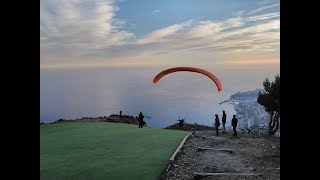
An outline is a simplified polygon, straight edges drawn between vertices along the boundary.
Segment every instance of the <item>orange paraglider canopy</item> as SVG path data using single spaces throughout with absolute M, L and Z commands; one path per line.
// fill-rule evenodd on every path
M 219 92 L 222 90 L 222 85 L 220 81 L 216 76 L 209 72 L 205 70 L 199 68 L 191 67 L 176 67 L 168 69 L 167 69 L 163 71 L 156 75 L 154 79 L 153 78 L 153 83 L 155 84 L 163 77 L 168 74 L 181 71 L 195 72 L 198 73 L 205 75 L 211 79 L 213 80 L 217 87 Z

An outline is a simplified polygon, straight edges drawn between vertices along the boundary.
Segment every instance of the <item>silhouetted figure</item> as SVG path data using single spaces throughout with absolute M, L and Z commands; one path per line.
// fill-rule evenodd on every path
M 231 124 L 232 123 L 231 125 L 233 126 L 233 132 L 234 132 L 233 136 L 237 136 L 237 132 L 236 129 L 238 121 L 238 120 L 234 114 L 233 116 Z
M 182 120 L 176 120 L 179 121 L 179 129 L 183 130 L 184 123 L 184 119 L 180 119 Z
M 143 128 L 144 123 L 145 125 L 144 119 L 143 121 L 144 116 L 141 111 L 139 114 L 138 120 L 139 122 L 139 128 Z
M 226 123 L 226 119 L 227 117 L 225 111 L 223 110 L 222 120 L 223 132 L 224 133 L 226 133 L 225 125 Z
M 219 128 L 220 124 L 219 119 L 217 114 L 215 114 L 215 122 L 216 136 L 220 135 L 219 134 Z
M 122 111 L 120 109 L 120 119 L 122 116 Z

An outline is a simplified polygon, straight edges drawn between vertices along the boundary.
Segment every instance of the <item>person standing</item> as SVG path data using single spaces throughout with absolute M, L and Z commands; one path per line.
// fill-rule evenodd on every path
M 232 122 L 231 123 L 233 124 L 231 124 L 233 128 L 233 132 L 234 132 L 233 136 L 237 136 L 237 132 L 236 129 L 238 121 L 238 120 L 235 115 L 233 115 Z
M 226 133 L 226 127 L 225 129 L 226 119 L 227 117 L 225 111 L 223 110 L 222 120 L 223 132 L 224 133 Z
M 179 121 L 179 129 L 182 130 L 183 130 L 184 123 L 184 119 L 180 119 L 182 120 L 176 120 Z
M 216 136 L 220 135 L 219 134 L 219 128 L 220 124 L 218 115 L 216 113 L 215 116 L 215 124 Z
M 144 122 L 143 117 L 144 119 L 144 116 L 141 111 L 139 114 L 138 122 L 139 120 L 139 128 L 143 128 Z

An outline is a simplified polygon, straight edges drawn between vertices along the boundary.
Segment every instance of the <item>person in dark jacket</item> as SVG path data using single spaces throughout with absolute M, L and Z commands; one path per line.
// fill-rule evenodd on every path
M 145 123 L 143 119 L 144 117 L 144 116 L 141 111 L 139 114 L 138 122 L 139 120 L 139 128 L 143 128 L 144 123 Z
M 223 110 L 222 120 L 223 132 L 224 133 L 226 133 L 225 125 L 226 123 L 226 119 L 227 117 L 225 111 Z
M 184 119 L 180 119 L 182 120 L 176 120 L 179 121 L 179 129 L 183 130 L 184 123 Z
M 238 121 L 238 120 L 235 115 L 233 115 L 232 122 L 231 123 L 233 124 L 231 124 L 233 128 L 233 132 L 234 132 L 233 136 L 237 136 L 237 132 L 236 129 Z
M 218 115 L 216 113 L 215 116 L 215 122 L 216 136 L 220 135 L 219 134 L 219 128 L 220 124 Z

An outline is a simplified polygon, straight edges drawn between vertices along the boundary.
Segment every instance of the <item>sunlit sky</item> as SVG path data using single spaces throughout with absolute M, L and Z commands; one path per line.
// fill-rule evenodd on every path
M 225 68 L 261 67 L 273 64 L 280 64 L 280 8 L 279 1 L 268 0 L 163 0 L 40 0 L 40 31 L 41 69 L 59 69 L 82 68 L 111 67 L 138 67 L 163 65 L 174 66 L 198 66 L 202 67 L 211 66 Z
M 262 88 L 262 82 L 267 77 L 273 79 L 276 74 L 280 73 L 280 1 L 254 0 L 40 0 L 40 7 L 40 83 L 41 105 L 40 109 L 41 121 L 51 122 L 60 118 L 79 118 L 85 116 L 102 116 L 117 113 L 121 110 L 126 114 L 136 115 L 141 111 L 153 118 L 148 122 L 153 127 L 162 127 L 175 122 L 178 115 L 188 116 L 187 121 L 200 123 L 211 124 L 214 113 L 221 113 L 223 108 L 218 103 L 227 99 L 234 93 Z M 152 82 L 154 76 L 164 69 L 177 66 L 191 66 L 204 69 L 216 75 L 222 83 L 223 87 L 221 93 L 208 78 L 195 73 L 177 73 L 164 78 L 154 86 Z M 234 110 L 226 110 L 228 117 L 232 117 Z

